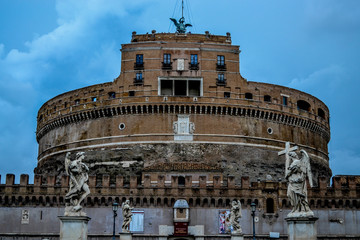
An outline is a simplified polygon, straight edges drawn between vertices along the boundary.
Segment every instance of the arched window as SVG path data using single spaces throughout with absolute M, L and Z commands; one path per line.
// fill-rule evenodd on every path
M 320 108 L 318 108 L 318 116 L 324 119 L 325 119 L 325 112 Z
M 267 102 L 271 102 L 271 96 L 269 95 L 265 95 L 264 97 L 264 101 Z
M 251 93 L 245 93 L 245 99 L 253 99 L 253 94 Z
M 299 109 L 307 111 L 311 111 L 310 110 L 311 105 L 307 102 L 303 100 L 298 100 L 297 103 L 298 110 Z

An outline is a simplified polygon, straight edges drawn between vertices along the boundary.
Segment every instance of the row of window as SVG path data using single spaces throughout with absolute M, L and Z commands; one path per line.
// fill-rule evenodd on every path
M 162 69 L 167 70 L 171 70 L 172 68 L 171 54 L 167 53 L 166 52 L 163 56 Z M 198 70 L 199 68 L 198 55 L 196 54 L 191 54 L 190 57 L 189 69 L 192 70 Z M 136 70 L 140 70 L 144 69 L 144 61 L 143 54 L 137 54 L 136 56 L 136 60 L 134 65 L 134 69 Z M 226 71 L 225 56 L 221 55 L 218 55 L 217 58 L 217 62 L 216 67 L 218 71 Z

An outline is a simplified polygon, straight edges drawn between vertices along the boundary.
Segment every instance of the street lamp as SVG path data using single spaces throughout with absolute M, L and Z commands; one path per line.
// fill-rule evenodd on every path
M 113 240 L 115 240 L 115 220 L 117 216 L 118 204 L 116 201 L 114 203 L 113 201 L 112 208 L 114 215 L 113 219 L 114 217 L 113 224 Z
M 257 239 L 255 237 L 255 217 L 256 205 L 253 201 L 250 206 L 251 206 L 252 217 L 253 223 L 253 240 Z

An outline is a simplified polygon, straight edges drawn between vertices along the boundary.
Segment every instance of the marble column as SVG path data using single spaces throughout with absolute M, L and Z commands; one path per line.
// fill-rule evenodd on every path
M 285 219 L 287 221 L 288 227 L 288 239 L 291 240 L 316 240 L 317 238 L 317 230 L 315 222 L 319 219 L 316 217 L 290 217 Z
M 60 227 L 60 240 L 72 240 L 76 239 L 81 240 L 87 240 L 88 222 L 91 218 L 86 216 L 59 216 L 60 222 L 61 222 Z

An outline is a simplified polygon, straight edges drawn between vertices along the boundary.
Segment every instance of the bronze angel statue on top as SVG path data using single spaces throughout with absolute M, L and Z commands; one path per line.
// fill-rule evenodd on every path
M 192 27 L 192 25 L 188 23 L 185 23 L 185 19 L 186 18 L 182 17 L 179 19 L 179 23 L 176 19 L 172 18 L 169 19 L 174 23 L 174 24 L 178 33 L 184 33 L 186 32 L 186 28 L 188 27 Z

